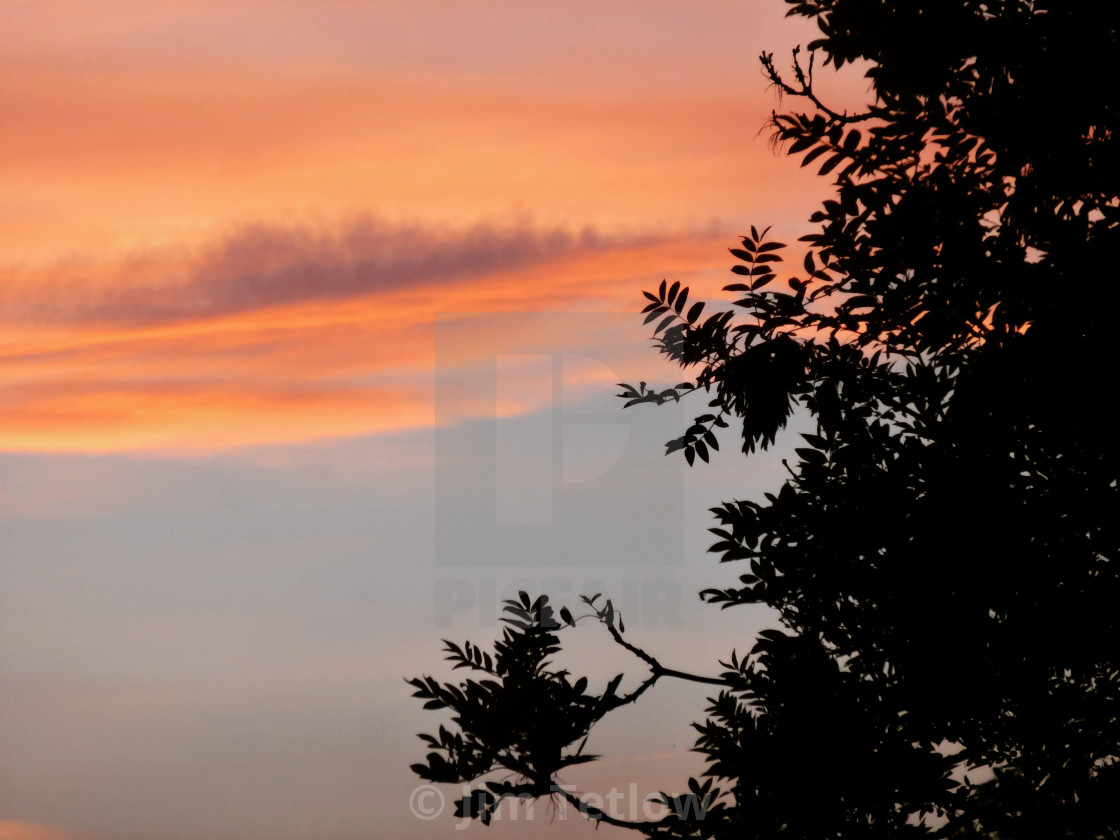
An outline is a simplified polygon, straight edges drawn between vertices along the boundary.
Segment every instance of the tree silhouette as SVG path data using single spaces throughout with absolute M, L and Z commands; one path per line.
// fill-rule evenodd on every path
M 736 585 L 701 593 L 713 605 L 768 604 L 784 629 L 763 632 L 746 656 L 730 655 L 714 679 L 671 671 L 629 641 L 611 603 L 586 598 L 589 615 L 556 621 L 546 600 L 510 602 L 498 657 L 448 644 L 451 659 L 487 676 L 455 687 L 426 678 L 410 681 L 431 708 L 450 708 L 460 732 L 426 736 L 434 751 L 413 770 L 431 781 L 470 782 L 501 766 L 523 782 L 488 782 L 459 811 L 486 820 L 503 796 L 579 796 L 554 787 L 555 770 L 579 760 L 590 725 L 668 676 L 719 684 L 695 746 L 709 761 L 703 780 L 689 779 L 687 794 L 664 797 L 664 819 L 632 824 L 586 807 L 588 817 L 631 827 L 651 837 L 1120 837 L 1120 612 L 1118 451 L 1111 395 L 1116 377 L 1120 200 L 1116 62 L 1120 6 L 1017 0 L 788 0 L 792 13 L 815 19 L 822 34 L 783 74 L 769 53 L 760 60 L 774 87 L 812 110 L 772 115 L 775 144 L 834 178 L 835 193 L 810 220 L 816 230 L 802 237 L 797 276 L 779 273 L 786 245 L 753 228 L 734 250 L 733 307 L 707 315 L 677 282 L 644 294 L 660 350 L 694 377 L 664 391 L 623 386 L 627 404 L 701 398 L 708 408 L 666 451 L 705 461 L 731 428 L 747 455 L 771 445 L 798 406 L 817 424 L 788 462 L 789 478 L 762 501 L 730 501 L 714 509 L 719 560 L 743 567 Z M 564 626 L 586 617 L 598 621 L 651 672 L 635 692 L 619 697 L 617 678 L 601 696 L 548 665 Z M 860 114 L 835 111 L 813 89 L 817 61 L 824 66 L 866 62 L 874 101 Z

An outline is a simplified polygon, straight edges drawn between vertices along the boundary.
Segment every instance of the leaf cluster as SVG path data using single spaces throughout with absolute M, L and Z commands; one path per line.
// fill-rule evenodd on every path
M 450 709 L 457 732 L 441 726 L 437 735 L 420 735 L 432 750 L 423 764 L 412 765 L 413 771 L 430 782 L 465 783 L 500 769 L 511 772 L 520 780 L 518 785 L 491 785 L 476 797 L 474 815 L 489 814 L 503 797 L 524 794 L 549 795 L 554 774 L 564 767 L 592 760 L 594 756 L 582 754 L 582 743 L 594 722 L 611 707 L 617 682 L 601 695 L 589 694 L 587 678 L 571 679 L 567 671 L 552 669 L 550 658 L 561 649 L 555 632 L 561 628 L 545 595 L 532 600 L 522 591 L 519 600 L 506 600 L 502 620 L 506 625 L 491 654 L 468 642 L 463 645 L 444 640 L 446 659 L 478 675 L 459 683 L 442 683 L 429 675 L 408 680 L 427 709 Z

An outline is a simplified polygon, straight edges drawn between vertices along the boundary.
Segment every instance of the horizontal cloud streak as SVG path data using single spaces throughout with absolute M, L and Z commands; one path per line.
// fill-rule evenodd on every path
M 147 326 L 223 317 L 274 306 L 334 301 L 414 287 L 451 284 L 577 255 L 644 248 L 676 239 L 712 238 L 715 229 L 672 237 L 659 233 L 605 234 L 590 226 L 577 231 L 560 228 L 541 229 L 526 225 L 505 228 L 482 224 L 459 231 L 440 231 L 420 226 L 398 226 L 364 218 L 335 231 L 259 225 L 244 228 L 190 257 L 171 251 L 133 256 L 114 266 L 73 266 L 33 272 L 10 271 L 7 297 L 0 310 L 0 319 L 7 322 Z
M 252 226 L 190 255 L 174 249 L 137 255 L 117 264 L 25 273 L 12 284 L 0 317 L 0 375 L 7 385 L 0 394 L 0 449 L 30 451 L 204 450 L 333 437 L 378 434 L 433 425 L 434 328 L 439 312 L 441 327 L 463 335 L 455 355 L 437 361 L 463 373 L 464 388 L 456 406 L 443 406 L 444 418 L 521 414 L 541 407 L 480 403 L 468 380 L 490 365 L 506 340 L 540 348 L 531 352 L 594 353 L 605 342 L 616 342 L 651 363 L 638 317 L 631 318 L 634 334 L 606 336 L 547 316 L 558 311 L 634 311 L 641 286 L 652 287 L 665 275 L 713 288 L 724 277 L 723 236 L 704 231 L 624 233 L 492 225 L 445 231 L 361 219 L 333 230 Z M 524 314 L 503 320 L 509 335 L 492 336 L 495 312 Z

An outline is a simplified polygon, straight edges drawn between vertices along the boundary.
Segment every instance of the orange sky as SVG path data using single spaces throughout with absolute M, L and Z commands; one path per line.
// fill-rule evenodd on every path
M 779 17 L 712 0 L 682 16 L 668 7 L 655 15 L 630 2 L 575 22 L 553 10 L 530 14 L 504 2 L 480 12 L 433 0 L 406 9 L 388 2 L 148 3 L 109 0 L 96 6 L 60 1 L 8 6 L 0 33 L 0 157 L 8 163 L 0 190 L 0 265 L 5 291 L 0 307 L 0 449 L 106 451 L 168 447 L 193 449 L 379 432 L 432 422 L 425 370 L 431 366 L 430 323 L 438 310 L 640 309 L 639 284 L 708 275 L 711 290 L 736 232 L 750 224 L 803 219 L 820 185 L 769 149 L 761 129 L 774 100 L 759 78 L 753 52 L 741 49 L 726 27 L 740 25 L 788 42 Z M 678 38 L 681 25 L 696 31 L 701 44 Z
M 0 820 L 0 838 L 7 840 L 75 840 L 75 835 L 69 832 L 51 827 L 37 824 L 22 822 Z
M 704 274 L 722 248 L 712 235 L 665 241 L 656 238 L 610 241 L 589 245 L 527 230 L 488 232 L 472 245 L 471 232 L 436 244 L 447 253 L 434 263 L 457 266 L 449 278 L 428 275 L 429 267 L 392 254 L 367 255 L 365 260 L 396 277 L 397 284 L 366 281 L 363 258 L 332 243 L 317 249 L 312 269 L 303 262 L 309 246 L 284 254 L 279 247 L 252 248 L 262 268 L 247 284 L 238 284 L 241 259 L 227 251 L 185 259 L 155 259 L 134 272 L 74 272 L 80 280 L 63 280 L 61 272 L 36 272 L 7 306 L 16 314 L 0 345 L 2 447 L 17 450 L 201 449 L 394 431 L 433 423 L 431 384 L 435 313 L 627 309 L 636 289 L 655 286 L 664 272 L 713 284 Z M 635 319 L 635 364 L 652 363 Z M 307 278 L 309 270 L 327 265 L 337 281 Z M 568 333 L 553 339 L 576 350 L 587 342 Z

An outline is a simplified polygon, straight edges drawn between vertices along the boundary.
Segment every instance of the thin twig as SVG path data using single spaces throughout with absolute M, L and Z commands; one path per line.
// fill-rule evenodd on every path
M 562 787 L 554 786 L 553 791 L 561 794 L 564 799 L 586 817 L 591 820 L 604 823 L 618 827 L 647 832 L 656 824 L 651 822 L 630 821 L 613 817 L 601 809 L 583 802 L 579 797 Z
M 796 88 L 785 82 L 776 69 L 773 60 L 773 53 L 761 52 L 760 60 L 770 80 L 781 92 L 790 95 L 809 99 L 817 109 L 824 113 L 834 122 L 844 124 L 865 121 L 879 116 L 877 109 L 872 109 L 865 113 L 854 115 L 842 114 L 830 108 L 819 99 L 812 87 L 812 69 L 814 52 L 810 51 L 810 59 L 807 73 L 802 68 L 798 56 L 801 49 L 799 45 L 793 49 L 793 67 L 798 86 Z
M 642 660 L 650 667 L 652 674 L 648 683 L 650 684 L 662 676 L 671 677 L 704 684 L 730 686 L 729 682 L 723 679 L 696 675 L 662 666 L 659 661 L 639 648 L 626 641 L 616 627 L 608 623 L 608 629 L 613 639 L 620 645 Z M 637 693 L 643 691 L 646 686 L 644 685 Z

